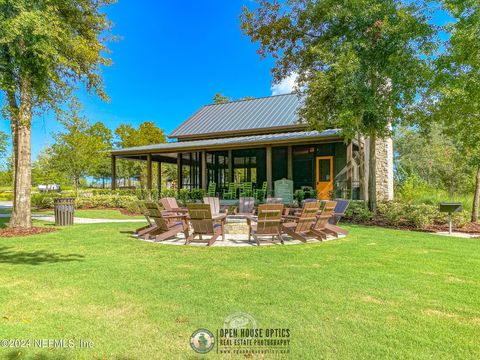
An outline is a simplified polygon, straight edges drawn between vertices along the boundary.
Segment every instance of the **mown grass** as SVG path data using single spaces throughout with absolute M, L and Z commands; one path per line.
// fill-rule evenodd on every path
M 189 337 L 194 330 L 203 327 L 214 331 L 222 326 L 225 317 L 238 311 L 250 313 L 262 328 L 288 328 L 292 331 L 291 359 L 474 359 L 480 357 L 480 242 L 476 240 L 449 238 L 427 234 L 349 225 L 351 233 L 347 238 L 327 243 L 253 248 L 218 248 L 171 246 L 136 241 L 126 233 L 139 224 L 123 224 L 80 225 L 33 237 L 1 239 L 0 250 L 0 304 L 0 338 L 39 339 L 88 339 L 95 343 L 94 349 L 0 349 L 0 358 L 15 359 L 163 359 L 198 358 L 189 346 Z M 206 358 L 220 358 L 211 352 Z

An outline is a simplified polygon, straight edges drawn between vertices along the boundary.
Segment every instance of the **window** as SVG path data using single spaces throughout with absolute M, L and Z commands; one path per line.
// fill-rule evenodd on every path
M 288 147 L 272 147 L 272 180 L 274 181 L 279 180 L 284 178 L 288 178 Z
M 249 182 L 255 183 L 257 187 L 262 185 L 263 181 L 266 181 L 266 164 L 265 160 L 266 156 L 266 149 L 248 149 L 246 150 L 236 150 L 232 151 L 233 161 L 233 178 L 236 183 Z

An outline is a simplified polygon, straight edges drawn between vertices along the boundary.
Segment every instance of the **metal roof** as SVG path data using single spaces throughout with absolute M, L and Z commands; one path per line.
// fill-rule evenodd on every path
M 307 131 L 272 134 L 225 138 L 215 139 L 199 140 L 180 142 L 174 142 L 143 146 L 122 149 L 112 151 L 112 155 L 122 155 L 146 153 L 163 153 L 189 151 L 197 151 L 215 149 L 229 148 L 232 146 L 246 147 L 245 146 L 255 147 L 264 146 L 268 144 L 289 143 L 308 142 L 314 140 L 324 140 L 330 138 L 340 138 L 341 131 L 337 129 L 332 129 L 321 132 L 315 131 Z
M 298 112 L 303 103 L 302 99 L 295 93 L 291 94 L 287 94 L 247 100 L 236 101 L 222 104 L 214 104 L 204 106 L 173 131 L 169 136 L 175 138 L 180 137 L 199 136 L 205 134 L 224 133 L 262 129 L 289 127 L 301 124 Z

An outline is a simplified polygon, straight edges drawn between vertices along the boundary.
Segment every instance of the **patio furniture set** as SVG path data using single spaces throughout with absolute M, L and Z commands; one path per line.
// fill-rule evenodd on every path
M 348 235 L 348 232 L 337 225 L 348 206 L 348 201 L 344 200 L 319 202 L 315 200 L 311 201 L 305 201 L 302 208 L 287 208 L 281 203 L 283 199 L 267 198 L 267 202 L 255 208 L 255 197 L 240 197 L 239 205 L 233 212 L 235 217 L 245 217 L 248 227 L 248 242 L 252 242 L 252 237 L 258 246 L 263 242 L 284 244 L 283 234 L 305 243 L 309 237 L 321 241 L 326 240 L 328 236 Z M 159 242 L 177 237 L 181 233 L 185 234 L 185 245 L 195 242 L 205 243 L 210 246 L 221 237 L 225 242 L 225 227 L 229 209 L 221 209 L 219 197 L 205 197 L 202 203 L 190 203 L 183 207 L 179 207 L 175 198 L 162 198 L 159 203 L 153 202 L 139 202 L 149 225 L 136 230 L 136 234 L 139 238 Z

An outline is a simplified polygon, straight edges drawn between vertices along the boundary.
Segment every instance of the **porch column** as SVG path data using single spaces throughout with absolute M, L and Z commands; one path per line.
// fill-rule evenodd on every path
M 152 156 L 151 154 L 147 154 L 147 191 L 149 195 L 151 194 L 152 186 Z
M 157 185 L 159 196 L 160 197 L 162 186 L 162 169 L 161 162 L 160 160 L 157 164 Z
M 267 146 L 266 149 L 266 170 L 267 186 L 267 190 L 269 194 L 273 189 L 272 176 L 272 150 L 271 146 Z
M 113 155 L 111 157 L 111 174 L 112 172 L 111 181 L 111 188 L 112 190 L 116 190 L 116 157 L 117 156 Z
M 347 195 L 351 200 L 353 196 L 352 192 L 353 188 L 352 184 L 353 178 L 353 143 L 354 142 L 350 141 L 347 146 L 346 153 L 347 170 L 346 179 L 347 192 L 349 193 Z
M 181 189 L 182 185 L 182 173 L 181 158 L 182 154 L 178 152 L 177 157 L 177 189 L 178 191 Z
M 203 190 L 207 190 L 208 181 L 207 164 L 207 160 L 206 151 L 202 151 L 201 154 L 201 185 Z
M 291 145 L 289 145 L 287 149 L 287 177 L 289 180 L 293 180 L 293 149 Z
M 233 163 L 232 150 L 228 150 L 228 182 L 233 182 Z

